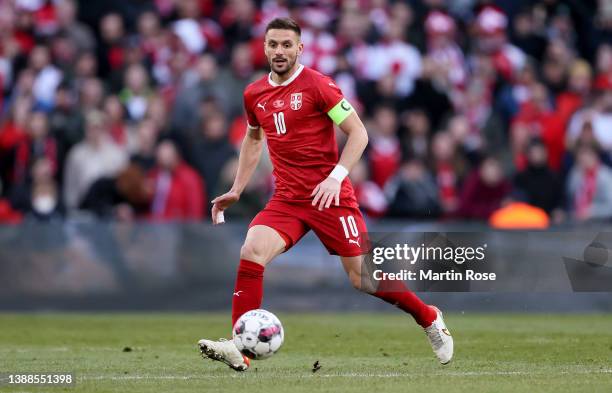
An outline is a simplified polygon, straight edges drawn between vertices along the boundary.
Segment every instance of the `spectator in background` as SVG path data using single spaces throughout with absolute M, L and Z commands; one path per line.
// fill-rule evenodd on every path
M 592 145 L 586 145 L 584 144 L 577 147 L 576 152 L 576 162 L 569 174 L 567 185 L 567 190 L 568 200 L 570 204 L 570 211 L 574 219 L 581 221 L 596 219 L 608 219 L 612 217 L 612 170 L 608 167 L 601 164 L 598 152 Z
M 152 191 L 150 213 L 150 218 L 157 221 L 176 220 L 199 220 L 204 219 L 206 194 L 202 180 L 195 170 L 184 162 L 173 142 L 167 140 L 160 143 L 156 152 L 156 165 L 149 174 L 152 185 Z
M 88 113 L 86 117 L 86 128 L 85 139 L 73 147 L 69 153 L 66 164 L 64 178 L 64 199 L 67 209 L 77 209 L 92 184 L 97 180 L 103 177 L 111 177 L 117 174 L 127 161 L 126 151 L 121 149 L 111 141 L 109 133 L 107 120 L 104 114 L 98 111 Z
M 137 31 L 140 42 L 140 46 L 148 62 L 152 64 L 155 60 L 157 48 L 160 42 L 162 31 L 160 15 L 152 11 L 145 11 L 138 16 L 137 25 Z
M 123 41 L 125 36 L 125 32 L 123 19 L 119 13 L 110 13 L 105 15 L 100 19 L 99 26 L 101 39 L 98 43 L 97 48 L 98 67 L 101 77 L 106 78 L 110 76 L 112 72 L 121 68 L 124 62 L 124 56 Z
M 224 87 L 230 105 L 223 110 L 232 118 L 243 113 L 242 94 L 247 85 L 251 82 L 251 78 L 254 71 L 253 54 L 252 48 L 247 44 L 242 43 L 234 46 L 231 53 L 231 59 L 229 67 L 224 67 L 219 74 L 218 79 L 218 84 Z
M 306 9 L 302 17 L 303 22 L 302 29 L 301 40 L 304 45 L 304 50 L 300 58 L 300 62 L 306 66 L 310 67 L 326 75 L 333 75 L 336 70 L 336 57 L 338 50 L 338 42 L 336 36 L 331 33 L 328 29 L 332 16 L 328 9 L 321 7 L 311 6 Z
M 29 66 L 35 72 L 35 77 L 32 89 L 33 96 L 35 100 L 35 106 L 41 110 L 48 111 L 52 109 L 54 103 L 55 91 L 60 84 L 62 79 L 62 73 L 51 61 L 51 56 L 49 48 L 45 46 L 39 45 L 32 49 L 29 59 Z
M 51 55 L 54 63 L 58 68 L 62 75 L 62 79 L 70 78 L 78 54 L 78 50 L 75 44 L 68 36 L 61 34 L 57 34 L 52 39 L 50 43 Z
M 113 142 L 122 148 L 127 148 L 128 150 L 132 150 L 134 142 L 128 126 L 125 122 L 125 114 L 123 105 L 117 96 L 111 95 L 104 100 L 104 111 L 108 121 L 109 133 Z
M 28 120 L 28 125 L 26 137 L 16 148 L 14 172 L 13 181 L 17 184 L 23 183 L 27 181 L 27 177 L 30 173 L 32 163 L 41 158 L 46 158 L 53 177 L 58 171 L 58 149 L 56 141 L 53 137 L 49 135 L 49 130 L 47 116 L 42 112 L 34 112 Z
M 0 179 L 5 185 L 3 189 L 8 192 L 14 180 L 15 156 L 17 147 L 27 139 L 27 125 L 32 103 L 30 98 L 26 96 L 17 97 L 10 111 L 9 115 L 4 121 L 0 130 Z
M 606 152 L 612 152 L 612 124 L 612 90 L 599 92 L 597 97 L 593 105 L 585 108 L 575 113 L 570 122 L 567 131 L 568 145 L 572 146 L 583 128 L 584 123 L 590 122 L 593 134 L 599 146 Z
M 436 69 L 429 72 L 436 86 L 441 90 L 447 91 L 452 100 L 455 101 L 459 99 L 461 90 L 465 87 L 467 80 L 467 66 L 463 52 L 456 42 L 456 22 L 447 14 L 438 10 L 434 10 L 429 13 L 425 20 L 425 30 L 427 34 L 427 59 L 430 63 L 428 67 Z
M 136 129 L 136 149 L 132 153 L 130 160 L 132 163 L 140 167 L 143 171 L 147 172 L 153 168 L 155 164 L 155 152 L 156 142 L 159 134 L 159 130 L 156 123 L 148 118 L 139 123 Z
M 87 52 L 95 50 L 96 44 L 93 34 L 90 28 L 76 19 L 78 11 L 77 3 L 73 0 L 58 0 L 55 5 L 56 14 L 59 31 L 70 39 L 76 46 L 79 51 L 87 51 Z
M 229 48 L 233 48 L 240 43 L 250 42 L 254 37 L 255 28 L 258 24 L 260 16 L 255 4 L 253 0 L 234 0 L 225 2 L 219 19 L 225 36 L 227 40 L 226 44 Z
M 229 142 L 227 124 L 225 117 L 221 111 L 212 111 L 202 120 L 199 138 L 191 145 L 190 158 L 189 160 L 203 178 L 207 190 L 212 194 L 217 194 L 218 182 L 221 171 L 227 162 L 237 154 L 234 148 Z
M 537 138 L 544 138 L 544 132 L 554 116 L 547 90 L 543 84 L 539 83 L 533 83 L 529 88 L 529 98 L 523 102 L 518 113 L 513 119 L 514 124 L 511 130 L 511 139 L 515 157 L 514 158 L 515 165 L 518 170 L 524 169 L 526 164 L 525 153 L 527 144 L 530 139 Z M 558 169 L 558 160 L 555 164 L 555 169 Z M 516 124 L 520 124 L 520 127 L 515 127 Z
M 71 91 L 65 86 L 61 86 L 56 90 L 55 105 L 53 110 L 49 115 L 49 123 L 50 133 L 56 140 L 58 147 L 58 172 L 60 180 L 62 179 L 62 173 L 61 168 L 63 168 L 68 151 L 83 138 L 83 119 L 78 111 L 75 98 Z
M 32 97 L 33 93 L 33 88 L 36 74 L 33 70 L 29 68 L 25 68 L 17 75 L 17 79 L 13 89 L 10 93 L 10 95 L 5 103 L 7 112 L 12 106 L 16 105 L 17 101 L 21 98 L 30 101 L 30 106 L 34 106 L 34 101 Z
M 388 216 L 393 217 L 429 219 L 433 219 L 439 216 L 441 210 L 440 205 L 438 191 L 435 181 L 422 161 L 418 159 L 413 159 L 403 163 L 400 168 L 396 176 L 390 181 L 385 189 L 385 192 L 389 200 Z
M 72 67 L 65 75 L 63 83 L 64 85 L 69 86 L 73 93 L 75 94 L 80 91 L 86 81 L 93 78 L 96 78 L 98 69 L 97 60 L 93 52 L 82 52 L 77 55 L 76 59 Z
M 54 178 L 54 170 L 53 165 L 46 157 L 40 157 L 35 160 L 31 167 L 31 173 L 28 181 L 16 187 L 13 191 L 11 197 L 12 204 L 16 210 L 20 211 L 26 218 L 30 217 L 42 221 L 55 221 L 63 218 L 65 212 L 60 193 L 60 188 L 57 182 Z
M 167 107 L 164 101 L 161 97 L 157 95 L 150 98 L 147 108 L 146 119 L 152 121 L 158 129 L 158 134 L 165 136 L 177 131 L 171 128 L 169 124 L 168 116 L 169 116 Z
M 545 51 L 546 45 L 546 38 L 543 31 L 540 30 L 533 14 L 534 13 L 531 7 L 525 7 L 518 12 L 514 17 L 512 24 L 513 28 L 512 31 L 511 42 L 529 56 L 538 60 L 541 61 Z
M 349 175 L 351 181 L 355 192 L 355 196 L 360 207 L 365 214 L 370 217 L 380 218 L 386 214 L 388 203 L 385 194 L 379 185 L 373 181 L 369 180 L 368 171 L 368 166 L 364 160 L 360 160 L 352 169 Z
M 125 85 L 125 78 L 126 74 L 133 66 L 142 67 L 146 70 L 148 78 L 148 71 L 150 68 L 150 64 L 147 60 L 137 38 L 133 36 L 129 36 L 122 45 L 122 55 L 121 64 L 115 69 L 111 73 L 106 83 L 107 89 L 112 92 L 116 93 L 120 93 Z M 159 86 L 160 92 L 164 91 L 168 91 L 167 85 Z M 172 61 L 178 62 L 181 58 L 177 56 L 172 59 Z M 169 82 L 173 81 L 171 77 Z
M 421 78 L 416 80 L 414 90 L 411 95 L 399 102 L 398 109 L 404 111 L 407 107 L 409 111 L 415 109 L 423 110 L 427 116 L 432 128 L 436 129 L 440 127 L 444 117 L 439 115 L 451 112 L 455 103 L 450 100 L 459 101 L 463 98 L 462 90 L 454 88 L 449 78 L 449 72 L 445 65 L 443 65 L 440 59 L 434 61 L 431 57 L 426 57 L 423 62 Z
M 146 216 L 149 208 L 151 195 L 146 173 L 140 166 L 132 161 L 119 171 L 116 175 L 101 177 L 94 182 L 84 196 L 80 204 L 81 209 L 92 213 L 99 218 L 106 219 L 117 219 L 123 221 L 131 221 L 137 217 Z
M 78 102 L 80 111 L 80 116 L 85 117 L 88 112 L 101 110 L 105 92 L 104 87 L 100 79 L 96 78 L 89 78 L 84 80 L 79 93 L 80 93 Z
M 548 160 L 546 146 L 541 140 L 535 139 L 530 142 L 527 148 L 526 155 L 526 167 L 515 176 L 514 183 L 514 193 L 519 195 L 523 201 L 529 204 L 540 208 L 550 215 L 555 210 L 560 208 L 563 195 L 562 184 L 557 174 L 550 169 L 547 164 Z
M 7 2 L 0 2 L 0 30 L 3 34 L 0 34 L 0 45 L 3 49 L 0 52 L 0 91 L 6 93 L 12 87 L 14 87 L 14 81 L 16 77 L 13 67 L 13 63 L 23 55 L 26 51 L 24 47 L 16 36 L 16 21 L 15 12 L 11 4 Z M 3 104 L 3 97 L 0 96 L 0 104 Z
M 483 159 L 479 167 L 470 174 L 465 183 L 460 199 L 458 212 L 458 216 L 465 219 L 487 220 L 492 213 L 501 206 L 504 199 L 509 193 L 511 189 L 511 185 L 505 177 L 500 162 L 495 158 L 490 156 Z
M 401 162 L 402 154 L 400 142 L 397 135 L 398 131 L 398 122 L 397 115 L 393 107 L 386 105 L 380 105 L 375 109 L 373 122 L 367 127 L 371 135 L 367 153 L 370 177 L 380 188 L 384 188 L 388 180 L 395 175 Z
M 454 114 L 462 116 L 462 121 L 466 121 L 467 131 L 463 143 L 470 152 L 475 152 L 483 149 L 485 145 L 484 134 L 483 130 L 487 124 L 492 115 L 492 110 L 493 86 L 495 82 L 495 73 L 491 59 L 485 56 L 478 56 L 475 62 L 473 73 L 459 101 L 459 104 Z
M 597 72 L 594 84 L 594 88 L 600 90 L 612 90 L 612 44 L 606 43 L 607 44 L 602 44 L 598 47 L 596 61 L 596 72 Z
M 405 41 L 406 31 L 406 26 L 398 21 L 392 19 L 386 28 L 381 41 L 370 47 L 368 51 L 368 61 L 364 63 L 361 70 L 365 79 L 372 80 L 377 80 L 385 75 L 389 75 L 393 76 L 394 80 L 395 95 L 399 98 L 404 98 L 408 96 L 413 92 L 416 79 L 420 77 L 422 70 L 422 60 L 421 55 L 417 48 Z
M 404 157 L 416 158 L 422 160 L 426 160 L 430 150 L 431 124 L 426 114 L 422 109 L 418 108 L 418 109 L 411 110 L 403 116 L 403 125 L 405 128 L 402 138 L 402 148 L 404 153 Z
M 509 81 L 513 79 L 518 71 L 522 69 L 526 60 L 525 54 L 522 50 L 508 42 L 507 35 L 508 18 L 499 7 L 488 5 L 480 9 L 476 16 L 475 23 L 475 42 L 478 53 L 489 57 L 498 75 L 504 79 Z
M 592 73 L 590 65 L 585 60 L 576 60 L 572 64 L 569 70 L 568 85 L 566 89 L 557 95 L 556 100 L 555 111 L 546 120 L 542 125 L 542 138 L 547 146 L 549 158 L 549 166 L 557 171 L 561 166 L 565 148 L 566 131 L 569 122 L 573 114 L 590 100 L 592 89 Z M 569 144 L 573 144 L 573 139 Z
M 457 211 L 459 204 L 460 186 L 467 170 L 467 163 L 465 159 L 457 148 L 457 144 L 450 133 L 445 131 L 437 133 L 432 140 L 431 163 L 431 169 L 436 181 L 439 192 L 440 204 L 443 212 L 446 217 L 452 217 Z
M 533 86 L 537 83 L 537 76 L 535 67 L 531 62 L 526 62 L 522 69 L 517 73 L 517 77 L 510 83 L 504 85 L 496 98 L 496 108 L 499 112 L 504 122 L 508 123 L 519 113 L 525 104 L 529 102 L 532 97 Z
M 119 94 L 120 101 L 125 107 L 127 111 L 128 117 L 131 121 L 140 121 L 145 116 L 152 92 L 149 86 L 149 78 L 146 70 L 141 64 L 134 64 L 127 68 L 124 78 L 124 87 Z
M 197 128 L 198 124 L 201 120 L 198 111 L 198 107 L 203 100 L 212 98 L 224 108 L 228 108 L 232 105 L 228 96 L 231 94 L 219 79 L 219 70 L 217 61 L 213 55 L 209 54 L 204 54 L 197 61 L 194 70 L 185 74 L 179 87 L 171 112 L 171 123 L 173 128 L 179 130 L 189 130 Z

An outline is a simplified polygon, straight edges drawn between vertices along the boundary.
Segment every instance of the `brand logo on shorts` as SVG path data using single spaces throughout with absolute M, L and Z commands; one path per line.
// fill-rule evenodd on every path
M 360 245 L 358 241 L 359 240 L 350 239 L 348 240 L 349 244 L 356 244 L 359 248 L 360 246 Z
M 302 104 L 302 93 L 292 93 L 291 96 L 290 102 L 290 106 L 292 110 L 298 110 L 301 108 Z

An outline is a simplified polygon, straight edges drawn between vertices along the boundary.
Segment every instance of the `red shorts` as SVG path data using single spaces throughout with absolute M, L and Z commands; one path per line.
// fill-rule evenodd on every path
M 285 252 L 294 245 L 311 229 L 313 230 L 330 254 L 349 257 L 367 254 L 367 230 L 363 216 L 358 208 L 349 206 L 332 206 L 319 212 L 318 206 L 312 206 L 311 201 L 299 202 L 285 202 L 277 200 L 271 200 L 261 212 L 250 222 L 249 228 L 256 225 L 263 225 L 273 228 L 282 236 L 286 243 Z

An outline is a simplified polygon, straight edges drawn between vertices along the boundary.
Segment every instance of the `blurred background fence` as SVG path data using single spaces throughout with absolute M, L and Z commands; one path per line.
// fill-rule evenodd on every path
M 224 310 L 229 308 L 235 272 L 246 223 L 233 223 L 214 228 L 207 224 L 136 224 L 97 222 L 66 222 L 50 224 L 28 223 L 17 226 L 0 227 L 0 310 L 44 309 L 49 310 Z M 566 228 L 545 232 L 492 232 L 486 227 L 473 224 L 442 225 L 438 223 L 422 223 L 411 225 L 396 220 L 370 223 L 371 232 L 392 232 L 403 239 L 426 232 L 478 232 L 489 248 L 485 270 L 497 272 L 498 280 L 493 283 L 481 282 L 458 288 L 463 292 L 436 292 L 435 286 L 423 294 L 427 300 L 453 310 L 509 311 L 612 311 L 612 268 L 605 242 L 596 264 L 579 263 L 587 256 L 589 244 L 612 231 L 611 227 Z M 264 305 L 272 308 L 301 311 L 328 310 L 391 310 L 391 308 L 352 289 L 337 257 L 329 255 L 311 232 L 295 247 L 275 260 L 266 271 Z M 591 277 L 587 287 L 576 288 L 576 279 Z M 578 262 L 580 271 L 566 263 L 568 259 Z

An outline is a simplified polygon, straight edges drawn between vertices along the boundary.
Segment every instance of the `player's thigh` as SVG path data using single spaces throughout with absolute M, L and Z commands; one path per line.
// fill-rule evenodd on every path
M 358 208 L 342 206 L 333 206 L 321 211 L 312 207 L 307 216 L 307 223 L 328 250 L 330 254 L 345 257 L 350 257 L 363 255 L 367 253 L 368 240 L 366 227 L 364 218 Z
M 279 254 L 286 251 L 299 241 L 305 234 L 308 230 L 307 226 L 295 214 L 296 210 L 295 206 L 276 200 L 271 200 L 262 211 L 259 212 L 249 225 L 249 230 L 241 253 L 241 257 L 265 265 L 272 259 Z
M 265 266 L 268 263 L 276 256 L 285 251 L 286 243 L 282 236 L 274 229 L 265 225 L 254 225 L 249 228 L 243 245 L 241 249 L 241 259 L 246 259 Z

